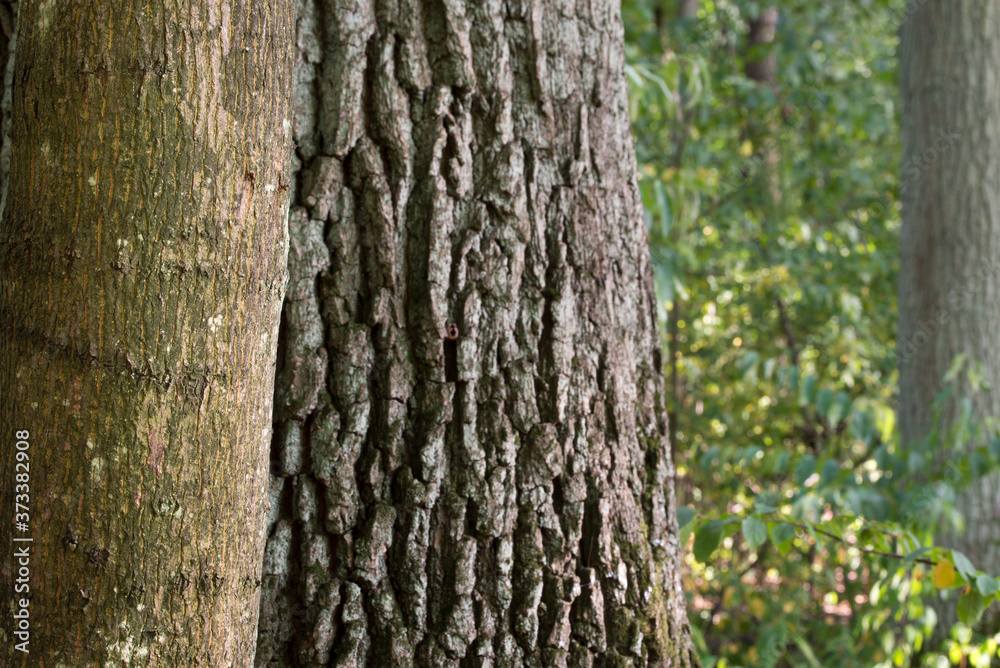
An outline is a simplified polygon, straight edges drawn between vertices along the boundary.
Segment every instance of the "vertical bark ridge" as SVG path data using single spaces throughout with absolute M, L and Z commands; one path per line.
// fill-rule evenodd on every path
M 611 3 L 461 2 L 302 0 L 299 5 L 295 133 L 300 166 L 290 218 L 289 296 L 286 300 L 275 406 L 271 527 L 266 556 L 257 665 L 317 666 L 692 665 L 679 574 L 679 555 L 653 288 L 627 117 L 621 21 Z

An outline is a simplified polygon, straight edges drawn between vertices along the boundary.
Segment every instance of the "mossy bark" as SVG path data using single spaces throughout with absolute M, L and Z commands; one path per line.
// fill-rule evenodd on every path
M 289 289 L 285 304 L 276 384 L 270 532 L 266 553 L 257 664 L 261 666 L 693 666 L 679 576 L 680 556 L 654 294 L 627 114 L 622 26 L 615 2 L 521 2 L 303 0 L 299 1 L 294 129 L 299 166 L 290 218 Z
M 2 216 L 6 200 L 7 186 L 10 164 L 10 138 L 13 70 L 14 54 L 16 50 L 17 32 L 16 26 L 18 2 L 2 2 L 0 6 L 0 67 L 2 67 L 2 84 L 0 84 L 0 216 Z
M 132 3 L 121 0 L 22 0 L 13 86 L 11 181 L 0 239 L 0 386 L 4 402 L 0 408 L 0 521 L 7 546 L 14 517 L 14 430 L 30 431 L 30 529 L 17 535 L 31 536 L 30 655 L 17 652 L 9 635 L 0 644 L 0 664 L 7 666 L 246 666 L 253 662 L 267 508 L 267 459 L 279 314 L 286 280 L 288 152 L 291 144 L 289 105 L 293 65 L 295 5 L 289 0 L 236 0 Z M 0 627 L 10 630 L 14 564 L 7 550 L 0 566 L 0 588 L 5 595 Z

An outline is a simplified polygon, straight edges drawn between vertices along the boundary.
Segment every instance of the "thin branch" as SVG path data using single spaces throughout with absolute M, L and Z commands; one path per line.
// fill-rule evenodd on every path
M 809 527 L 803 524 L 784 521 L 790 525 L 808 532 L 811 531 L 825 536 L 850 547 L 857 549 L 864 554 L 874 555 L 903 560 L 907 555 L 871 548 L 860 547 L 849 542 L 843 537 L 822 529 L 815 527 Z M 931 566 L 936 566 L 938 562 L 929 559 L 921 558 L 913 559 L 913 563 L 919 563 Z

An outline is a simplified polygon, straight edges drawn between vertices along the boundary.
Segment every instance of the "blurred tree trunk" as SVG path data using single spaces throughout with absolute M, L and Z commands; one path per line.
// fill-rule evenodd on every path
M 279 314 L 286 277 L 286 158 L 291 142 L 288 112 L 293 64 L 294 2 L 226 0 L 209 4 L 91 0 L 22 0 L 13 84 L 10 184 L 0 237 L 0 395 L 1 527 L 14 529 L 15 499 L 28 507 L 15 530 L 17 561 L 6 548 L 0 568 L 0 588 L 10 597 L 20 565 L 29 568 L 30 654 L 15 651 L 10 598 L 2 605 L 0 663 L 5 666 L 247 666 L 253 662 L 267 510 L 267 459 Z M 30 460 L 22 479 L 15 479 L 15 434 L 26 435 Z
M 748 137 L 753 146 L 755 161 L 759 168 L 751 170 L 753 174 L 748 185 L 753 189 L 753 194 L 761 194 L 758 199 L 761 203 L 760 213 L 762 224 L 771 221 L 777 213 L 782 200 L 779 167 L 780 155 L 777 149 L 778 139 L 778 127 L 767 118 L 751 114 L 748 124 L 749 128 Z M 747 78 L 757 83 L 760 87 L 768 89 L 772 95 L 777 93 L 777 55 L 773 46 L 779 13 L 777 5 L 768 5 L 758 10 L 757 14 L 749 19 L 746 47 L 744 58 L 744 71 Z
M 697 12 L 700 5 L 700 0 L 678 0 L 677 18 L 682 20 L 687 19 L 693 19 L 697 17 Z
M 275 397 L 271 525 L 266 555 L 257 664 L 263 666 L 391 666 L 693 665 L 679 576 L 680 557 L 651 266 L 635 178 L 635 161 L 627 116 L 622 30 L 616 3 L 603 0 L 560 8 L 542 2 L 462 2 L 302 0 L 299 11 L 294 125 L 300 166 L 290 218 L 289 290 L 284 308 Z
M 900 55 L 903 129 L 903 158 L 901 179 L 902 225 L 900 244 L 899 322 L 897 345 L 899 368 L 898 424 L 904 444 L 924 438 L 930 428 L 932 399 L 942 389 L 942 378 L 958 355 L 966 354 L 981 365 L 982 378 L 994 389 L 971 397 L 976 418 L 1000 416 L 1000 353 L 996 344 L 1000 323 L 1000 201 L 996 192 L 1000 177 L 1000 33 L 1000 5 L 984 0 L 958 0 L 947 3 L 920 3 L 904 20 L 901 31 Z M 977 567 L 992 572 L 1000 571 L 1000 480 L 992 475 L 961 494 L 958 505 L 966 519 L 966 532 L 943 537 L 944 543 L 965 553 Z M 942 459 L 946 460 L 953 443 L 941 443 Z M 964 383 L 957 393 L 969 394 Z M 954 419 L 953 406 L 945 419 Z
M 747 52 L 745 59 L 745 72 L 747 77 L 752 80 L 774 88 L 776 84 L 777 66 L 776 54 L 770 45 L 774 42 L 779 13 L 777 5 L 770 5 L 762 8 L 748 21 Z
M 749 188 L 749 201 L 755 204 L 753 208 L 761 229 L 759 247 L 765 263 L 771 263 L 770 239 L 774 236 L 774 222 L 780 217 L 783 199 L 780 168 L 781 155 L 779 149 L 781 127 L 778 122 L 750 114 L 747 136 L 753 146 L 754 158 L 747 171 L 749 177 L 745 186 Z M 746 77 L 776 96 L 778 89 L 777 54 L 774 47 L 779 13 L 778 5 L 769 5 L 759 9 L 757 14 L 749 19 L 747 40 L 744 58 L 744 72 Z M 788 308 L 779 294 L 775 299 L 780 335 L 784 337 L 790 363 L 797 366 L 799 355 Z

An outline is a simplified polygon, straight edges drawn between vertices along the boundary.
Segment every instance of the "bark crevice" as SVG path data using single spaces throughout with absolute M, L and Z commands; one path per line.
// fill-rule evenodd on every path
M 308 231 L 311 249 L 320 229 L 330 260 L 325 264 L 292 252 L 288 271 L 313 293 L 285 304 L 287 344 L 302 371 L 278 371 L 273 474 L 277 512 L 272 513 L 257 663 L 262 666 L 381 665 L 447 666 L 532 665 L 693 665 L 679 580 L 680 549 L 672 507 L 672 470 L 663 409 L 655 305 L 626 112 L 621 22 L 609 4 L 551 7 L 543 3 L 351 2 L 300 1 L 295 131 L 301 169 L 290 221 L 292 242 Z M 319 601 L 313 589 L 320 580 L 339 594 Z M 297 607 L 301 627 L 282 621 Z

